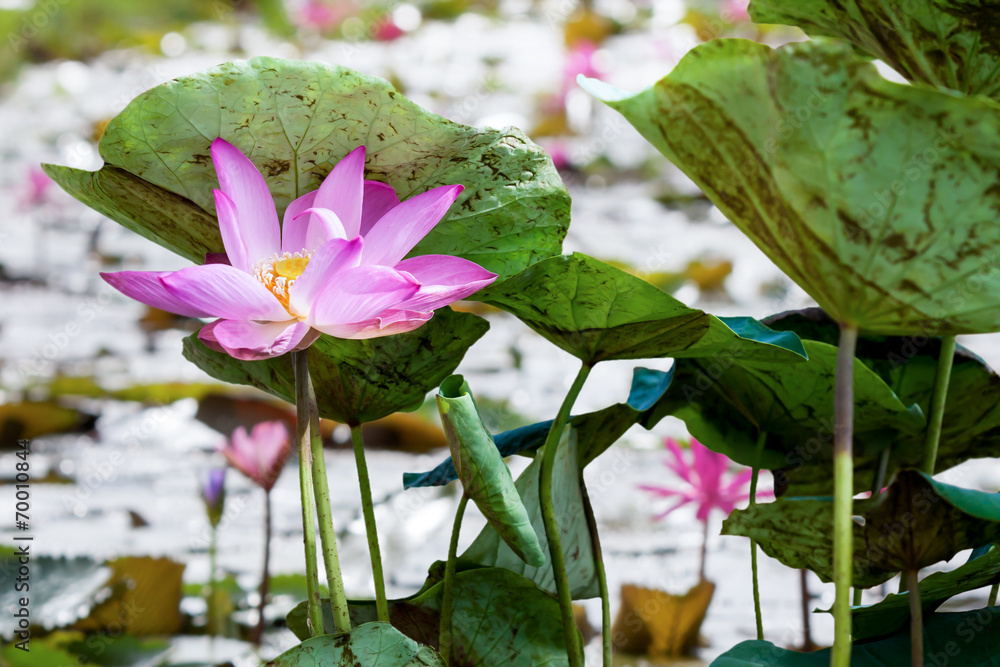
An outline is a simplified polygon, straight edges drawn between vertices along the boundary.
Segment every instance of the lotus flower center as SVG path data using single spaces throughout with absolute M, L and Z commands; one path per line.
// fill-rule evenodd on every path
M 254 268 L 254 272 L 259 281 L 275 295 L 286 309 L 289 307 L 289 296 L 288 291 L 298 277 L 302 275 L 308 265 L 311 253 L 305 250 L 300 252 L 276 254 L 269 258 L 258 263 Z

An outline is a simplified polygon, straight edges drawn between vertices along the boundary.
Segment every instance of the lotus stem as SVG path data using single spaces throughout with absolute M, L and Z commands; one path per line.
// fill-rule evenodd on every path
M 602 662 L 604 667 L 612 667 L 612 648 L 610 600 L 602 549 L 596 520 L 581 469 L 579 483 L 584 511 L 591 537 L 591 542 L 595 567 L 595 573 L 597 577 L 602 607 Z
M 563 429 L 569 420 L 570 412 L 582 388 L 591 369 L 590 365 L 583 363 L 549 430 L 541 456 L 539 492 L 541 509 L 562 616 L 564 632 L 570 667 L 583 667 L 583 648 L 579 640 L 572 605 L 572 595 L 567 574 L 558 523 L 552 497 L 552 482 L 556 451 L 560 442 Z
M 292 352 L 295 372 L 298 431 L 300 446 L 300 481 L 303 497 L 303 514 L 306 549 L 307 589 L 310 601 L 309 614 L 314 636 L 325 632 L 323 622 L 318 581 L 318 566 L 316 556 L 316 519 L 319 519 L 319 532 L 335 627 L 338 632 L 350 632 L 351 628 L 332 519 L 326 470 L 319 424 L 318 408 L 308 366 L 308 350 Z
M 452 608 L 454 581 L 457 563 L 457 549 L 461 525 L 469 497 L 463 493 L 454 520 L 443 584 L 439 636 L 439 653 L 447 665 L 453 664 L 452 657 Z
M 264 633 L 265 619 L 264 614 L 269 587 L 269 571 L 270 547 L 272 528 L 272 512 L 271 493 L 270 489 L 265 489 L 265 527 L 263 569 L 259 593 L 260 599 L 258 607 L 258 621 L 252 636 L 252 643 L 259 647 Z
M 220 621 L 218 612 L 216 571 L 217 565 L 217 527 L 213 525 L 211 529 L 209 548 L 209 575 L 207 615 L 209 635 L 214 637 L 220 634 Z
M 801 609 L 803 621 L 803 629 L 804 637 L 802 651 L 809 651 L 813 650 L 815 646 L 811 637 L 811 629 L 809 603 L 811 599 L 808 587 L 808 570 L 801 568 L 800 575 Z
M 360 425 L 351 425 L 351 432 L 359 482 L 360 486 L 364 518 L 376 593 L 376 606 L 378 621 L 390 623 L 378 536 L 371 490 L 364 448 L 362 431 Z
M 930 409 L 928 428 L 926 434 L 922 470 L 929 475 L 934 475 L 947 395 L 956 344 L 956 335 L 947 335 L 942 337 L 940 353 Z
M 891 451 L 891 446 L 887 446 L 880 454 L 878 467 L 872 483 L 871 492 L 871 497 L 873 498 L 881 494 L 883 486 L 884 488 Z M 856 587 L 853 593 L 852 606 L 860 606 L 862 603 L 862 598 L 863 588 Z
M 707 517 L 703 522 L 703 537 L 700 550 L 699 571 L 699 581 L 706 581 L 707 544 L 709 535 L 709 525 Z
M 833 608 L 835 625 L 834 644 L 831 653 L 831 667 L 849 667 L 851 658 L 851 593 L 853 562 L 853 524 L 852 520 L 853 504 L 853 371 L 858 329 L 842 323 L 837 358 L 834 417 L 835 427 L 834 454 L 834 578 L 836 595 Z
M 911 569 L 906 571 L 906 577 L 909 583 L 909 600 L 911 623 L 911 667 L 923 667 L 924 663 L 923 648 L 923 633 L 922 610 L 919 587 L 918 570 Z
M 752 582 L 757 639 L 764 640 L 758 573 L 757 541 L 751 538 L 751 558 Z M 767 436 L 766 431 L 760 430 L 756 446 L 755 461 L 750 482 L 749 503 L 751 507 L 756 505 L 756 494 L 760 467 Z

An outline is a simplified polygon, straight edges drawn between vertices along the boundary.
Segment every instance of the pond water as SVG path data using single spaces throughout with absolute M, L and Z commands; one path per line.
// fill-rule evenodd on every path
M 30 166 L 46 161 L 94 170 L 101 164 L 93 137 L 95 124 L 114 116 L 133 96 L 157 83 L 228 60 L 232 27 L 203 24 L 184 33 L 185 47 L 173 58 L 113 50 L 87 64 L 64 61 L 25 67 L 0 100 L 0 211 L 0 258 L 4 279 L 0 286 L 0 397 L 11 402 L 60 373 L 91 376 L 107 390 L 158 382 L 208 382 L 212 380 L 180 356 L 181 340 L 191 332 L 173 329 L 148 334 L 137 324 L 145 308 L 118 295 L 99 278 L 98 271 L 116 268 L 169 270 L 185 266 L 183 260 L 119 227 L 52 188 L 34 204 L 23 201 Z M 91 433 L 42 437 L 34 441 L 33 472 L 39 477 L 47 468 L 74 481 L 68 484 L 35 484 L 32 503 L 35 553 L 108 557 L 125 554 L 168 556 L 186 564 L 185 582 L 204 582 L 208 576 L 207 525 L 198 491 L 201 474 L 224 461 L 214 450 L 224 437 L 197 419 L 194 398 L 156 406 L 106 399 L 88 399 L 78 406 L 99 417 Z M 564 248 L 626 263 L 648 274 L 683 271 L 692 260 L 730 261 L 733 268 L 722 290 L 702 292 L 689 280 L 675 294 L 680 300 L 718 315 L 764 316 L 811 302 L 715 209 L 690 197 L 698 192 L 614 113 L 573 94 L 567 101 L 581 133 L 564 145 L 571 158 L 604 155 L 609 168 L 565 175 L 573 197 L 573 222 Z M 453 23 L 432 23 L 392 43 L 318 41 L 300 51 L 249 27 L 240 39 L 248 53 L 326 60 L 400 81 L 412 100 L 458 121 L 477 125 L 534 124 L 538 97 L 559 87 L 562 75 L 561 34 L 553 23 L 513 12 L 502 22 L 469 13 Z M 680 510 L 658 524 L 649 518 L 659 509 L 635 485 L 673 481 L 662 464 L 662 436 L 684 434 L 682 423 L 670 418 L 650 433 L 636 428 L 585 471 L 605 550 L 614 614 L 623 582 L 682 592 L 696 582 L 702 531 L 692 511 Z M 402 492 L 401 473 L 430 469 L 446 455 L 440 451 L 421 455 L 375 450 L 368 455 L 375 498 L 389 497 L 376 509 L 390 596 L 403 596 L 418 590 L 432 561 L 444 559 L 457 498 L 451 489 Z M 470 350 L 460 367 L 479 396 L 508 401 L 508 408 L 533 421 L 552 417 L 576 373 L 576 360 L 548 344 L 511 317 L 488 313 L 492 330 Z M 718 535 L 722 517 L 714 515 L 709 533 L 707 576 L 719 585 L 702 630 L 707 643 L 698 655 L 706 662 L 754 633 L 748 541 Z M 661 77 L 696 40 L 689 30 L 665 22 L 663 28 L 609 39 L 601 57 L 608 81 L 635 91 Z M 356 598 L 373 595 L 353 457 L 347 449 L 326 451 L 347 592 Z M 262 494 L 238 474 L 228 475 L 229 513 L 219 536 L 219 566 L 237 576 L 246 589 L 256 586 L 262 555 Z M 760 574 L 765 635 L 787 647 L 802 642 L 798 573 L 762 556 Z M 292 460 L 274 490 L 273 574 L 303 572 L 297 474 Z M 601 408 L 626 398 L 633 362 L 600 364 L 576 404 L 579 412 Z M 180 651 L 248 665 L 258 662 L 245 643 L 221 640 L 208 648 L 201 638 Z M 949 473 L 966 484 L 994 490 L 1000 483 L 1000 469 L 993 461 Z M 1000 362 L 1000 336 L 983 336 L 964 341 L 989 361 Z M 829 608 L 833 591 L 810 574 L 811 608 Z M 269 657 L 297 643 L 289 631 L 269 634 L 262 656 Z M 820 644 L 832 641 L 832 622 L 826 614 L 814 614 L 812 638 Z M 470 543 L 484 521 L 471 510 L 462 531 L 462 545 Z M 297 600 L 281 595 L 269 611 L 282 617 Z M 584 602 L 590 622 L 599 626 L 600 601 Z M 0 454 L 0 478 L 13 469 L 13 453 Z M 599 663 L 599 637 L 588 646 L 588 662 Z M 11 501 L 12 487 L 1 486 L 0 503 Z M 0 525 L 0 542 L 9 542 L 11 526 Z M 667 193 L 681 196 L 673 205 L 660 202 Z M 197 601 L 189 598 L 185 610 L 199 614 Z M 132 511 L 149 525 L 133 527 Z M 512 460 L 515 475 L 528 460 Z

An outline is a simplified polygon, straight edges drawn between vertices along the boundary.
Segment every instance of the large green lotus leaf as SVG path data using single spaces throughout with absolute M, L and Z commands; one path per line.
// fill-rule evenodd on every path
M 599 595 L 598 583 L 595 571 L 591 537 L 585 514 L 580 488 L 580 469 L 578 463 L 577 435 L 572 427 L 567 426 L 559 443 L 553 470 L 552 495 L 573 599 L 591 598 Z M 463 563 L 500 567 L 524 576 L 545 591 L 556 595 L 556 586 L 549 556 L 549 548 L 539 500 L 540 458 L 536 457 L 516 480 L 515 485 L 531 520 L 533 528 L 540 540 L 545 560 L 540 567 L 530 566 L 516 555 L 491 525 L 487 525 L 468 548 L 459 558 Z
M 937 613 L 929 615 L 924 622 L 924 653 L 928 665 L 961 667 L 1000 667 L 1000 635 L 995 624 L 1000 622 L 1000 606 L 956 613 Z M 827 667 L 830 663 L 830 649 L 806 653 L 780 648 L 767 641 L 753 640 L 740 643 L 713 661 L 710 667 Z M 851 667 L 882 667 L 909 664 L 911 641 L 908 627 L 904 631 L 881 640 L 853 645 L 851 651 Z
M 673 368 L 667 372 L 638 367 L 634 369 L 631 389 L 626 402 L 613 405 L 601 410 L 571 417 L 570 422 L 577 434 L 579 467 L 583 468 L 613 444 L 634 424 L 638 423 L 657 402 L 669 388 L 673 375 Z M 504 457 L 520 454 L 530 455 L 543 445 L 553 420 L 548 420 L 510 430 L 497 435 L 494 440 L 498 453 Z M 451 456 L 433 469 L 423 473 L 403 473 L 404 488 L 435 486 L 443 486 L 458 478 L 453 461 Z
M 458 477 L 461 481 L 464 494 L 473 500 L 493 529 L 522 561 L 534 567 L 542 567 L 546 558 L 509 470 L 498 450 L 491 435 L 483 423 L 468 385 L 460 374 L 447 379 L 442 383 L 437 399 L 440 415 Z
M 29 598 L 31 624 L 49 630 L 67 626 L 88 615 L 101 599 L 112 573 L 111 569 L 98 562 L 85 557 L 69 558 L 56 558 L 49 556 L 30 555 L 30 595 L 15 589 L 14 580 L 18 572 L 18 548 L 3 547 L 0 551 L 0 576 L 11 585 L 0 588 L 0 607 L 4 612 L 0 617 L 0 638 L 11 639 L 18 628 L 18 619 L 13 615 L 21 606 L 18 601 L 25 596 Z
M 387 623 L 372 622 L 356 626 L 350 633 L 321 635 L 307 640 L 266 664 L 272 667 L 314 667 L 321 665 L 348 667 L 375 667 L 379 665 L 390 665 L 402 667 L 444 667 L 444 660 L 430 647 L 420 645 Z
M 81 202 L 138 234 L 198 263 L 202 263 L 209 248 L 222 249 L 222 242 L 218 222 L 214 216 L 185 198 L 155 185 L 123 169 L 107 166 L 96 172 L 92 172 L 53 165 L 43 165 L 45 172 Z
M 647 429 L 669 414 L 684 420 L 689 432 L 706 446 L 750 467 L 756 464 L 757 433 L 764 430 L 767 434 L 761 467 L 773 470 L 781 493 L 787 485 L 791 494 L 814 495 L 832 492 L 833 466 L 833 414 L 837 349 L 822 342 L 802 340 L 810 361 L 792 365 L 748 359 L 693 359 L 677 361 L 672 386 L 643 419 Z M 879 455 L 892 435 L 901 432 L 915 436 L 924 432 L 924 416 L 918 407 L 908 407 L 877 374 L 857 360 L 854 369 L 855 412 L 854 417 L 855 462 L 867 468 L 877 465 Z M 869 490 L 870 480 L 860 476 L 856 481 L 857 490 Z
M 902 470 L 887 491 L 872 499 L 855 502 L 854 513 L 864 517 L 864 525 L 854 524 L 853 582 L 866 589 L 887 580 L 900 571 L 917 569 L 950 559 L 960 551 L 996 542 L 1000 537 L 1000 494 L 975 491 L 944 484 L 914 470 Z M 832 498 L 789 498 L 734 511 L 723 524 L 723 534 L 746 536 L 756 540 L 765 552 L 790 567 L 811 569 L 824 581 L 832 581 L 833 527 Z
M 749 7 L 751 18 L 758 23 L 786 24 L 798 26 L 810 35 L 837 37 L 847 40 L 863 51 L 887 63 L 911 81 L 946 87 L 970 94 L 984 94 L 996 99 L 1000 92 L 1000 80 L 995 76 L 1000 64 L 1000 35 L 992 28 L 1000 23 L 1000 7 L 990 0 L 922 0 L 918 2 L 901 2 L 897 0 L 752 0 Z
M 308 350 L 310 373 L 315 386 L 320 416 L 345 423 L 367 423 L 400 411 L 414 408 L 457 367 L 469 347 L 485 333 L 489 326 L 485 320 L 469 313 L 460 313 L 442 307 L 430 321 L 413 332 L 366 340 L 344 340 L 322 335 Z M 184 339 L 183 353 L 185 357 L 213 377 L 226 382 L 254 386 L 289 402 L 294 402 L 294 370 L 290 355 L 256 361 L 241 361 L 207 347 L 193 334 Z
M 980 358 L 962 346 L 956 346 L 947 396 L 935 472 L 940 472 L 972 458 L 1000 457 L 1000 377 Z M 858 340 L 856 356 L 883 379 L 905 405 L 916 404 L 928 415 L 941 345 L 938 338 L 862 335 Z M 775 329 L 794 332 L 802 338 L 835 344 L 839 333 L 837 325 L 817 307 L 783 314 L 765 320 L 766 324 Z M 890 447 L 888 475 L 903 467 L 921 467 L 923 460 L 924 432 L 899 431 L 884 443 Z M 878 458 L 855 459 L 855 478 L 862 488 L 869 487 L 878 464 Z
M 716 39 L 689 51 L 672 73 L 645 91 L 631 96 L 594 80 L 584 80 L 588 89 L 626 117 L 640 133 L 690 177 L 739 229 L 839 322 L 877 333 L 891 334 L 988 332 L 1000 329 L 998 254 L 1000 227 L 995 224 L 1000 195 L 1000 106 L 985 97 L 962 97 L 921 86 L 896 84 L 882 78 L 873 65 L 857 57 L 847 44 L 809 42 L 792 44 L 776 49 L 744 40 Z
M 517 272 L 535 261 L 558 253 L 569 222 L 569 197 L 549 157 L 517 130 L 478 130 L 446 120 L 410 102 L 383 80 L 322 63 L 260 57 L 244 62 L 229 63 L 157 86 L 135 98 L 108 126 L 99 145 L 106 174 L 119 167 L 147 183 L 118 179 L 111 188 L 107 178 L 64 168 L 49 168 L 50 175 L 71 194 L 131 228 L 145 228 L 148 236 L 200 264 L 206 252 L 222 252 L 216 224 L 207 229 L 204 214 L 214 216 L 213 188 L 218 184 L 210 156 L 211 141 L 223 137 L 250 157 L 265 177 L 280 214 L 293 199 L 315 189 L 338 161 L 359 144 L 367 146 L 366 177 L 390 184 L 402 200 L 443 184 L 463 184 L 465 189 L 448 215 L 410 254 L 441 253 L 465 257 L 504 277 Z M 172 219 L 171 229 L 155 231 L 163 219 Z
M 453 602 L 453 664 L 486 667 L 503 664 L 560 666 L 568 664 L 560 612 L 557 600 L 518 574 L 501 568 L 477 568 L 458 571 L 454 579 Z M 408 598 L 389 602 L 390 619 L 394 627 L 416 641 L 436 649 L 438 644 L 443 581 L 429 582 L 420 592 Z M 304 601 L 290 612 L 287 620 L 289 628 L 301 639 L 307 637 L 305 622 L 306 610 Z M 377 615 L 373 604 L 351 602 L 350 607 L 352 624 L 368 624 Z M 332 614 L 327 603 L 324 607 L 324 623 L 332 626 Z
M 658 288 L 624 271 L 579 253 L 545 259 L 507 280 L 481 291 L 477 298 L 512 313 L 548 340 L 590 365 L 604 360 L 723 355 L 752 356 L 795 361 L 804 357 L 796 337 L 778 335 L 748 318 L 740 318 L 732 326 L 702 311 L 690 308 Z
M 921 606 L 925 616 L 949 599 L 961 593 L 978 589 L 992 584 L 1000 578 L 1000 549 L 994 547 L 984 555 L 950 571 L 934 573 L 920 581 L 919 589 Z M 877 604 L 852 608 L 852 636 L 855 642 L 886 635 L 906 626 L 910 620 L 909 592 L 898 594 L 890 594 Z

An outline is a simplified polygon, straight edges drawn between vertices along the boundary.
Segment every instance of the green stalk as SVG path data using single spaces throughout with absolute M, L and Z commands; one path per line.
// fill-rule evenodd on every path
M 209 635 L 214 637 L 220 634 L 221 626 L 221 620 L 219 617 L 217 601 L 217 582 L 216 578 L 217 558 L 217 527 L 213 524 L 211 531 L 209 550 L 210 570 L 209 577 L 208 624 Z
M 354 424 L 351 428 L 353 447 L 357 465 L 357 470 L 361 493 L 363 511 L 376 592 L 376 605 L 378 621 L 390 623 L 384 580 L 374 509 L 364 448 L 362 431 L 360 425 Z
M 259 589 L 258 621 L 252 634 L 252 643 L 256 646 L 260 646 L 265 627 L 265 616 L 264 616 L 269 588 L 269 575 L 270 547 L 272 528 L 272 512 L 271 493 L 270 489 L 265 489 L 265 538 L 262 579 Z
M 988 602 L 987 606 L 992 607 L 996 605 L 998 595 L 998 591 L 1000 591 L 1000 582 L 996 582 L 992 587 L 989 595 Z
M 338 554 L 329 495 L 329 488 L 319 424 L 318 408 L 308 366 L 308 349 L 292 352 L 295 371 L 296 393 L 300 442 L 300 452 L 307 457 L 300 460 L 300 471 L 303 466 L 309 471 L 321 543 L 326 575 L 330 593 L 330 600 L 336 631 L 343 633 L 350 632 L 351 628 Z M 311 550 L 307 541 L 307 575 L 308 575 L 310 551 L 314 560 L 313 569 L 318 570 L 315 560 L 315 529 L 310 521 L 313 533 Z M 314 633 L 323 634 L 324 630 L 320 607 L 319 625 L 314 625 Z M 315 596 L 319 607 L 318 580 Z
M 922 611 L 919 589 L 918 571 L 914 568 L 906 571 L 906 577 L 909 582 L 909 600 L 911 623 L 911 667 L 923 667 L 924 663 L 923 646 L 923 634 Z
M 924 458 L 922 468 L 927 475 L 934 475 L 946 400 L 956 344 L 956 335 L 946 335 L 941 338 L 941 347 L 931 404 L 928 427 L 925 440 Z
M 463 493 L 454 521 L 443 583 L 439 634 L 439 653 L 447 665 L 452 665 L 452 611 L 453 591 L 457 560 L 457 548 L 461 525 L 469 497 Z
M 570 667 L 583 667 L 583 649 L 579 640 L 572 605 L 572 597 L 561 544 L 561 538 L 552 497 L 552 481 L 556 451 L 560 441 L 563 430 L 569 419 L 570 412 L 591 369 L 590 365 L 583 363 L 549 430 L 541 456 L 539 493 L 542 514 L 562 616 L 564 632 Z
M 764 640 L 758 575 L 757 542 L 751 538 L 751 556 L 752 582 L 757 640 Z M 749 503 L 751 507 L 756 505 L 756 493 L 761 462 L 766 441 L 767 433 L 762 430 L 759 434 L 756 449 L 755 462 L 752 472 L 750 488 Z
M 836 595 L 833 608 L 835 626 L 834 643 L 831 653 L 831 667 L 849 667 L 851 658 L 851 595 L 853 552 L 853 524 L 852 520 L 853 504 L 853 370 L 858 329 L 842 323 L 838 350 L 835 392 L 834 491 L 834 578 Z
M 316 636 L 324 633 L 322 610 L 319 591 L 316 541 L 315 497 L 311 475 L 312 455 L 310 447 L 308 403 L 305 387 L 308 382 L 300 382 L 299 361 L 297 352 L 293 352 L 293 363 L 295 367 L 296 384 L 297 432 L 299 448 L 299 476 L 303 523 L 303 537 L 305 552 L 307 600 L 307 623 L 311 636 Z
M 891 452 L 891 445 L 883 450 L 880 455 L 878 468 L 874 477 L 871 489 L 871 497 L 874 498 L 880 494 L 884 486 Z M 852 604 L 854 606 L 860 606 L 862 603 L 862 588 L 859 587 L 854 589 Z
M 612 667 L 612 648 L 610 600 L 602 549 L 596 521 L 581 470 L 579 482 L 584 511 L 591 537 L 591 542 L 595 567 L 595 573 L 597 577 L 602 604 L 602 654 L 604 667 Z

